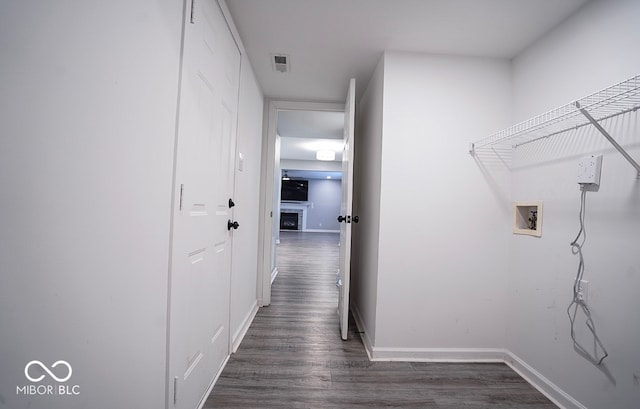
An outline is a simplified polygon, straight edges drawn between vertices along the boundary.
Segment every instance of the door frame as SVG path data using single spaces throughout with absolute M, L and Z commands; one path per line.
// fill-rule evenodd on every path
M 265 104 L 262 158 L 261 186 L 262 186 L 260 205 L 260 242 L 258 258 L 260 263 L 257 284 L 257 298 L 259 307 L 268 306 L 271 302 L 271 285 L 278 273 L 275 261 L 275 254 L 276 242 L 273 234 L 275 229 L 279 229 L 279 217 L 275 217 L 278 209 L 277 202 L 280 193 L 276 191 L 276 178 L 280 178 L 279 149 L 277 142 L 277 115 L 280 110 L 323 111 L 336 112 L 344 112 L 345 106 L 344 102 L 322 102 L 267 99 Z

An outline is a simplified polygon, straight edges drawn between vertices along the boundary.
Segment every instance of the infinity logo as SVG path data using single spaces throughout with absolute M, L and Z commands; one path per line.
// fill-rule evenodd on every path
M 53 363 L 51 367 L 52 369 L 56 367 L 61 364 L 67 367 L 68 373 L 66 377 L 62 378 L 57 377 L 54 373 L 41 362 L 37 360 L 33 360 L 28 363 L 25 367 L 24 371 L 26 378 L 32 382 L 38 382 L 42 380 L 45 376 L 44 374 L 39 377 L 34 378 L 29 375 L 29 370 L 32 365 L 37 365 L 41 367 L 51 378 L 58 382 L 64 382 L 71 378 L 72 372 L 72 368 L 70 364 L 64 360 L 60 360 Z

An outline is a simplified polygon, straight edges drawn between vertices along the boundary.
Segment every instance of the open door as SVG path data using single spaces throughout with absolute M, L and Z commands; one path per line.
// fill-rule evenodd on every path
M 355 106 L 355 79 L 351 79 L 350 82 L 345 107 L 344 144 L 342 160 L 342 190 L 341 213 L 337 220 L 341 222 L 340 232 L 339 281 L 338 280 L 339 294 L 338 311 L 339 317 L 341 336 L 343 340 L 347 339 L 348 332 L 350 273 L 351 245 L 351 230 L 352 222 L 358 222 L 357 217 L 352 217 L 352 208 L 353 196 L 352 192 L 353 176 L 354 138 Z

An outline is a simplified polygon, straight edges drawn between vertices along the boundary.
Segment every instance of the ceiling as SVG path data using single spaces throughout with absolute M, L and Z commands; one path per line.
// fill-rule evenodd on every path
M 345 98 L 349 79 L 356 78 L 357 100 L 361 96 L 382 54 L 386 50 L 512 59 L 575 12 L 590 0 L 230 0 L 226 1 L 252 66 L 265 97 L 290 100 L 343 102 Z M 343 118 L 327 118 L 318 113 L 294 111 L 281 111 L 277 123 L 280 136 L 282 159 L 314 160 L 315 150 L 310 148 L 311 143 L 330 143 L 342 137 Z M 273 54 L 285 54 L 289 57 L 290 71 L 285 73 L 275 71 L 271 62 Z
M 292 110 L 280 110 L 278 113 L 277 130 L 279 135 L 285 137 L 310 138 L 335 139 L 343 139 L 344 112 L 318 111 Z
M 503 58 L 512 59 L 590 0 L 252 0 L 226 0 L 248 56 L 265 96 L 273 98 L 339 102 L 344 101 L 349 78 L 356 77 L 358 94 L 360 96 L 384 50 Z M 290 61 L 290 72 L 284 73 L 274 71 L 270 56 L 275 53 L 288 54 Z
M 297 169 L 284 162 L 281 162 L 291 178 L 312 179 L 341 179 L 340 162 L 342 161 L 344 116 L 344 112 L 292 110 L 280 110 L 277 117 L 277 131 L 280 138 L 280 160 L 308 161 L 303 166 L 305 170 Z M 330 150 L 336 153 L 333 164 L 316 160 L 316 152 L 320 150 Z
M 336 161 L 342 161 L 341 152 L 344 146 L 343 139 L 344 112 L 282 110 L 278 112 L 277 123 L 278 134 L 281 138 L 281 148 L 280 155 L 281 159 L 316 161 L 316 150 L 330 150 L 336 152 Z

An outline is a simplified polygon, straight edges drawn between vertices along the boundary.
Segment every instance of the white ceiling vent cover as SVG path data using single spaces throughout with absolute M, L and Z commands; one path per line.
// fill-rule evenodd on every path
M 284 73 L 290 72 L 289 56 L 285 54 L 272 54 L 271 56 L 272 66 L 273 70 Z

